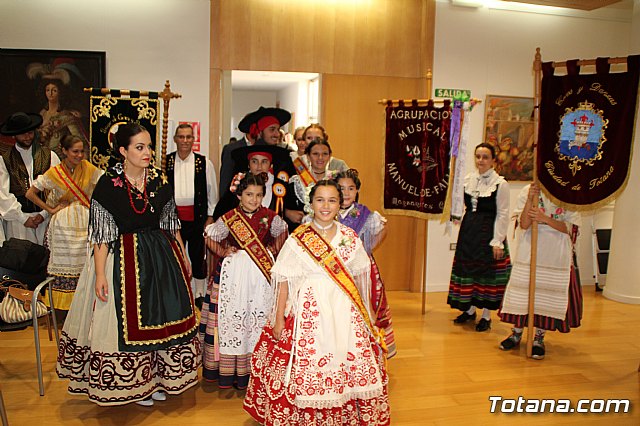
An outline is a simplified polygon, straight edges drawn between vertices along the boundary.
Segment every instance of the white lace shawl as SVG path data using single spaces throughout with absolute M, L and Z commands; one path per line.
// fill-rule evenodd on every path
M 285 316 L 291 312 L 295 313 L 299 311 L 296 303 L 298 299 L 297 294 L 304 284 L 307 276 L 321 272 L 325 273 L 323 267 L 319 266 L 299 244 L 297 239 L 290 236 L 283 246 L 271 270 L 271 278 L 276 297 L 279 293 L 279 285 L 288 284 L 289 294 L 285 311 Z M 371 319 L 370 302 L 370 293 L 371 287 L 370 274 L 371 268 L 370 259 L 356 233 L 350 228 L 336 222 L 338 230 L 335 238 L 330 242 L 351 274 L 364 304 L 368 308 Z M 275 305 L 271 318 L 272 324 L 275 317 Z M 327 281 L 332 279 L 327 276 Z
M 473 197 L 475 192 L 480 197 L 489 197 L 497 190 L 496 198 L 497 210 L 496 218 L 494 224 L 494 230 L 493 237 L 489 244 L 493 247 L 498 247 L 504 250 L 504 242 L 507 236 L 510 221 L 509 216 L 509 183 L 493 169 L 491 169 L 481 175 L 476 171 L 470 173 L 465 177 L 464 184 L 465 192 Z

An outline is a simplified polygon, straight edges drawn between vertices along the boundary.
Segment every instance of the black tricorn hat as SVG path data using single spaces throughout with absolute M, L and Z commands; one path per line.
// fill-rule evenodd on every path
M 281 108 L 271 107 L 266 108 L 261 106 L 259 109 L 248 114 L 239 122 L 238 127 L 239 130 L 244 133 L 250 133 L 252 124 L 257 124 L 259 120 L 265 117 L 275 117 L 281 126 L 289 122 L 291 118 L 291 113 Z
M 37 128 L 43 123 L 43 119 L 39 114 L 33 113 L 18 112 L 11 115 L 0 127 L 0 134 L 10 136 L 21 135 Z

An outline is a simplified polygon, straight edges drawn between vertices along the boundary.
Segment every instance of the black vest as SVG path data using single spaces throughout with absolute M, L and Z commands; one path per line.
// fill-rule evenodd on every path
M 194 159 L 194 216 L 195 222 L 200 222 L 204 223 L 208 215 L 208 198 L 206 176 L 206 158 L 202 155 L 193 152 L 195 158 Z M 175 188 L 174 181 L 174 176 L 176 152 L 173 152 L 167 155 L 167 159 L 166 174 L 171 185 Z
M 9 175 L 9 191 L 16 197 L 17 201 L 21 204 L 23 213 L 29 213 L 40 212 L 42 209 L 34 203 L 27 199 L 25 195 L 30 186 L 28 172 L 20 154 L 15 146 L 14 146 L 3 155 L 4 162 Z M 51 164 L 51 152 L 49 148 L 40 146 L 37 140 L 34 140 L 32 144 L 33 166 L 33 180 L 35 180 L 49 169 Z M 43 201 L 45 198 L 42 193 L 39 196 Z

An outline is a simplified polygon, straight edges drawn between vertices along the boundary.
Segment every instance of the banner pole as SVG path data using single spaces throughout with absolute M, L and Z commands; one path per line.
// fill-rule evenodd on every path
M 426 315 L 426 303 L 427 281 L 427 271 L 428 249 L 428 219 L 424 219 L 424 230 L 425 238 L 424 242 L 425 246 L 424 261 L 422 279 L 421 287 L 422 289 L 422 301 L 421 311 L 422 315 Z M 431 69 L 427 69 L 426 80 L 426 89 L 427 97 L 431 99 L 432 87 L 432 73 Z
M 158 94 L 163 100 L 163 114 L 162 131 L 161 154 L 161 161 L 162 171 L 166 173 L 166 157 L 168 130 L 169 102 L 173 98 L 179 98 L 182 96 L 177 93 L 171 92 L 170 88 L 170 84 L 169 80 L 166 80 L 164 90 Z
M 528 306 L 527 337 L 527 346 L 526 344 L 527 357 L 532 357 L 533 342 L 535 325 L 534 326 L 535 294 L 537 259 L 538 227 L 538 222 L 534 220 L 531 224 L 531 246 L 530 269 L 529 283 Z M 537 148 L 539 141 L 539 126 L 540 112 L 541 90 L 541 59 L 540 48 L 536 48 L 536 52 L 533 65 L 535 77 L 534 98 L 534 137 L 533 156 L 534 160 L 533 165 L 533 184 L 538 184 L 537 169 Z M 536 205 L 530 207 L 538 208 L 536 199 Z

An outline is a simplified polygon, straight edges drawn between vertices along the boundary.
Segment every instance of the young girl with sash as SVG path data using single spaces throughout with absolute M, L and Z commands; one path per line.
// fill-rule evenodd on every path
M 371 274 L 372 280 L 371 297 L 372 309 L 374 313 L 376 326 L 384 330 L 385 336 L 385 341 L 388 351 L 388 359 L 396 354 L 396 348 L 390 311 L 387 301 L 384 285 L 376 262 L 372 254 L 373 250 L 384 237 L 386 230 L 386 219 L 376 211 L 372 212 L 364 205 L 358 203 L 361 182 L 357 170 L 349 169 L 337 174 L 335 179 L 341 190 L 344 200 L 336 220 L 356 231 L 362 241 L 365 249 L 371 260 L 372 267 Z
M 197 320 L 190 283 L 190 266 L 179 231 L 180 226 L 171 185 L 165 175 L 150 164 L 152 156 L 151 137 L 144 127 L 136 123 L 120 124 L 116 136 L 116 148 L 123 161 L 108 169 L 98 181 L 91 200 L 88 234 L 93 247 L 93 256 L 87 259 L 61 336 L 56 369 L 59 377 L 70 379 L 69 393 L 88 395 L 89 400 L 100 405 L 119 405 L 134 402 L 144 406 L 153 406 L 155 401 L 165 401 L 167 393 L 176 395 L 197 384 L 201 355 L 197 334 Z
M 251 355 L 274 302 L 274 294 L 270 284 L 270 272 L 274 259 L 288 236 L 286 223 L 273 211 L 261 205 L 265 190 L 265 181 L 262 176 L 248 173 L 240 180 L 235 191 L 240 205 L 227 212 L 205 229 L 205 238 L 208 248 L 219 258 L 215 274 L 211 277 L 203 305 L 199 333 L 203 348 L 203 378 L 208 381 L 218 380 L 219 388 L 226 389 L 234 385 L 239 389 L 245 389 L 249 381 Z
M 302 225 L 288 238 L 271 270 L 272 284 L 276 287 L 277 305 L 254 350 L 251 379 L 243 407 L 255 420 L 265 425 L 388 425 L 390 421 L 384 339 L 375 324 L 369 298 L 371 263 L 361 241 L 353 230 L 335 221 L 342 201 L 340 190 L 334 181 L 321 180 L 314 186 L 311 195 L 314 217 L 311 223 Z
M 38 177 L 26 193 L 26 197 L 52 216 L 46 232 L 45 244 L 51 250 L 47 270 L 48 274 L 54 277 L 53 286 L 53 295 L 54 307 L 59 310 L 69 311 L 78 280 L 87 256 L 88 246 L 87 231 L 91 196 L 102 171 L 84 159 L 84 144 L 82 139 L 76 136 L 70 135 L 61 140 L 61 148 L 64 155 L 62 162 Z M 46 203 L 37 195 L 42 191 L 46 191 L 47 195 Z

